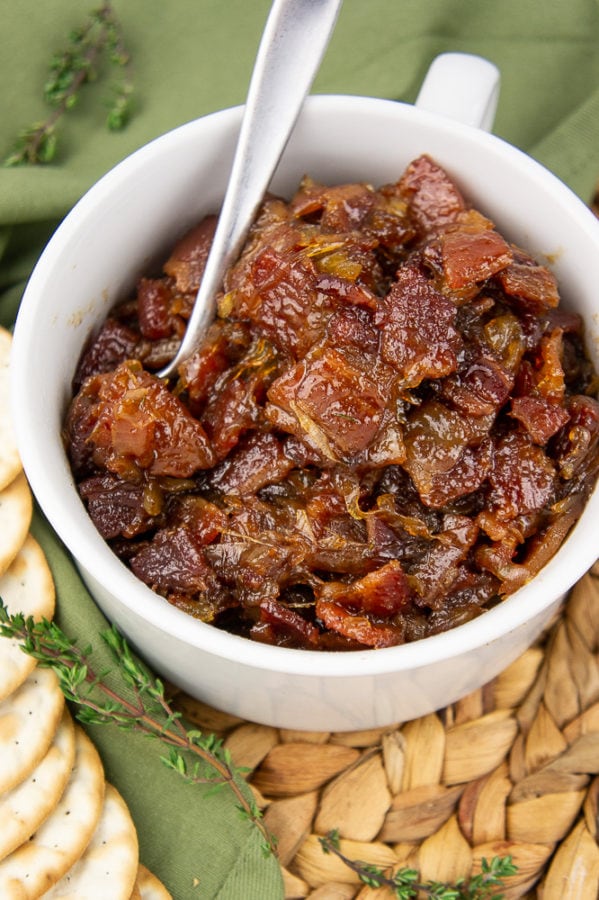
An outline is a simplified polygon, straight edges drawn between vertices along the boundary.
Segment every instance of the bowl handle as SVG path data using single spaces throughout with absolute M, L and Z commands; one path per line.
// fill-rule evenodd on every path
M 500 82 L 500 72 L 494 64 L 479 56 L 461 53 L 446 53 L 440 55 L 433 60 L 416 99 L 415 105 L 419 108 L 454 119 L 489 132 L 492 128 L 498 101 Z

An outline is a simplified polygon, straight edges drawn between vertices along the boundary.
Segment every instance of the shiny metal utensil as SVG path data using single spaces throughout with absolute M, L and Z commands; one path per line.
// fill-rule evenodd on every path
M 226 270 L 238 256 L 317 71 L 334 27 L 342 0 L 274 0 L 265 27 L 254 66 L 229 182 L 220 213 L 217 227 L 201 283 L 183 340 L 173 360 L 157 374 L 160 378 L 176 375 L 177 368 L 196 348 L 216 312 L 215 298 Z

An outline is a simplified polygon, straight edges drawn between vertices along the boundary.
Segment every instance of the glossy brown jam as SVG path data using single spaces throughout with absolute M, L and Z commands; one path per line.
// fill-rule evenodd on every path
M 186 326 L 214 230 L 214 216 L 203 220 L 177 243 L 160 273 L 140 278 L 134 295 L 120 302 L 81 357 L 65 427 L 66 444 L 78 488 L 95 525 L 110 546 L 143 582 L 189 615 L 257 641 L 314 651 L 386 647 L 426 637 L 470 620 L 530 580 L 554 553 L 580 514 L 596 480 L 599 466 L 599 411 L 597 378 L 584 351 L 581 318 L 560 308 L 558 287 L 551 271 L 498 233 L 490 219 L 470 207 L 450 177 L 427 155 L 415 160 L 395 183 L 375 189 L 365 183 L 325 187 L 306 178 L 291 201 L 266 199 L 241 257 L 227 274 L 216 320 L 172 386 L 153 375 L 173 356 Z

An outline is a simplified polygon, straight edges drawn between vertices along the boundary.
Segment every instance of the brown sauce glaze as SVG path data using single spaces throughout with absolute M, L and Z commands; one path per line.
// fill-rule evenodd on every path
M 240 259 L 227 274 L 217 318 L 171 388 L 153 374 L 171 358 L 184 331 L 214 231 L 215 217 L 204 219 L 175 246 L 161 273 L 140 278 L 135 294 L 118 305 L 82 355 L 74 381 L 74 395 L 65 423 L 65 440 L 79 491 L 100 534 L 140 579 L 186 613 L 256 641 L 316 651 L 387 647 L 438 633 L 473 618 L 531 579 L 556 551 L 592 492 L 599 467 L 599 408 L 596 375 L 583 349 L 582 319 L 561 309 L 554 274 L 498 233 L 491 221 L 470 207 L 449 176 L 428 156 L 411 163 L 397 182 L 376 190 L 365 183 L 326 187 L 306 178 L 290 202 L 266 198 Z

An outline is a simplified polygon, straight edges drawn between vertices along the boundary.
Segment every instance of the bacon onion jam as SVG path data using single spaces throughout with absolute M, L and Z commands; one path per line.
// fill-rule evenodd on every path
M 412 161 L 398 181 L 376 190 L 366 184 L 320 185 L 306 177 L 291 202 L 267 197 L 240 258 L 227 274 L 216 320 L 172 387 L 154 375 L 173 356 L 186 326 L 214 230 L 215 217 L 207 217 L 177 243 L 159 275 L 140 278 L 134 296 L 118 304 L 82 355 L 74 380 L 74 395 L 65 423 L 65 439 L 78 490 L 98 531 L 135 575 L 172 605 L 216 627 L 265 643 L 314 650 L 349 650 L 387 647 L 426 637 L 471 620 L 529 581 L 558 549 L 592 492 L 599 466 L 599 408 L 596 375 L 584 350 L 581 317 L 560 308 L 557 282 L 550 270 L 500 235 L 491 221 L 468 204 L 449 176 L 427 155 Z

